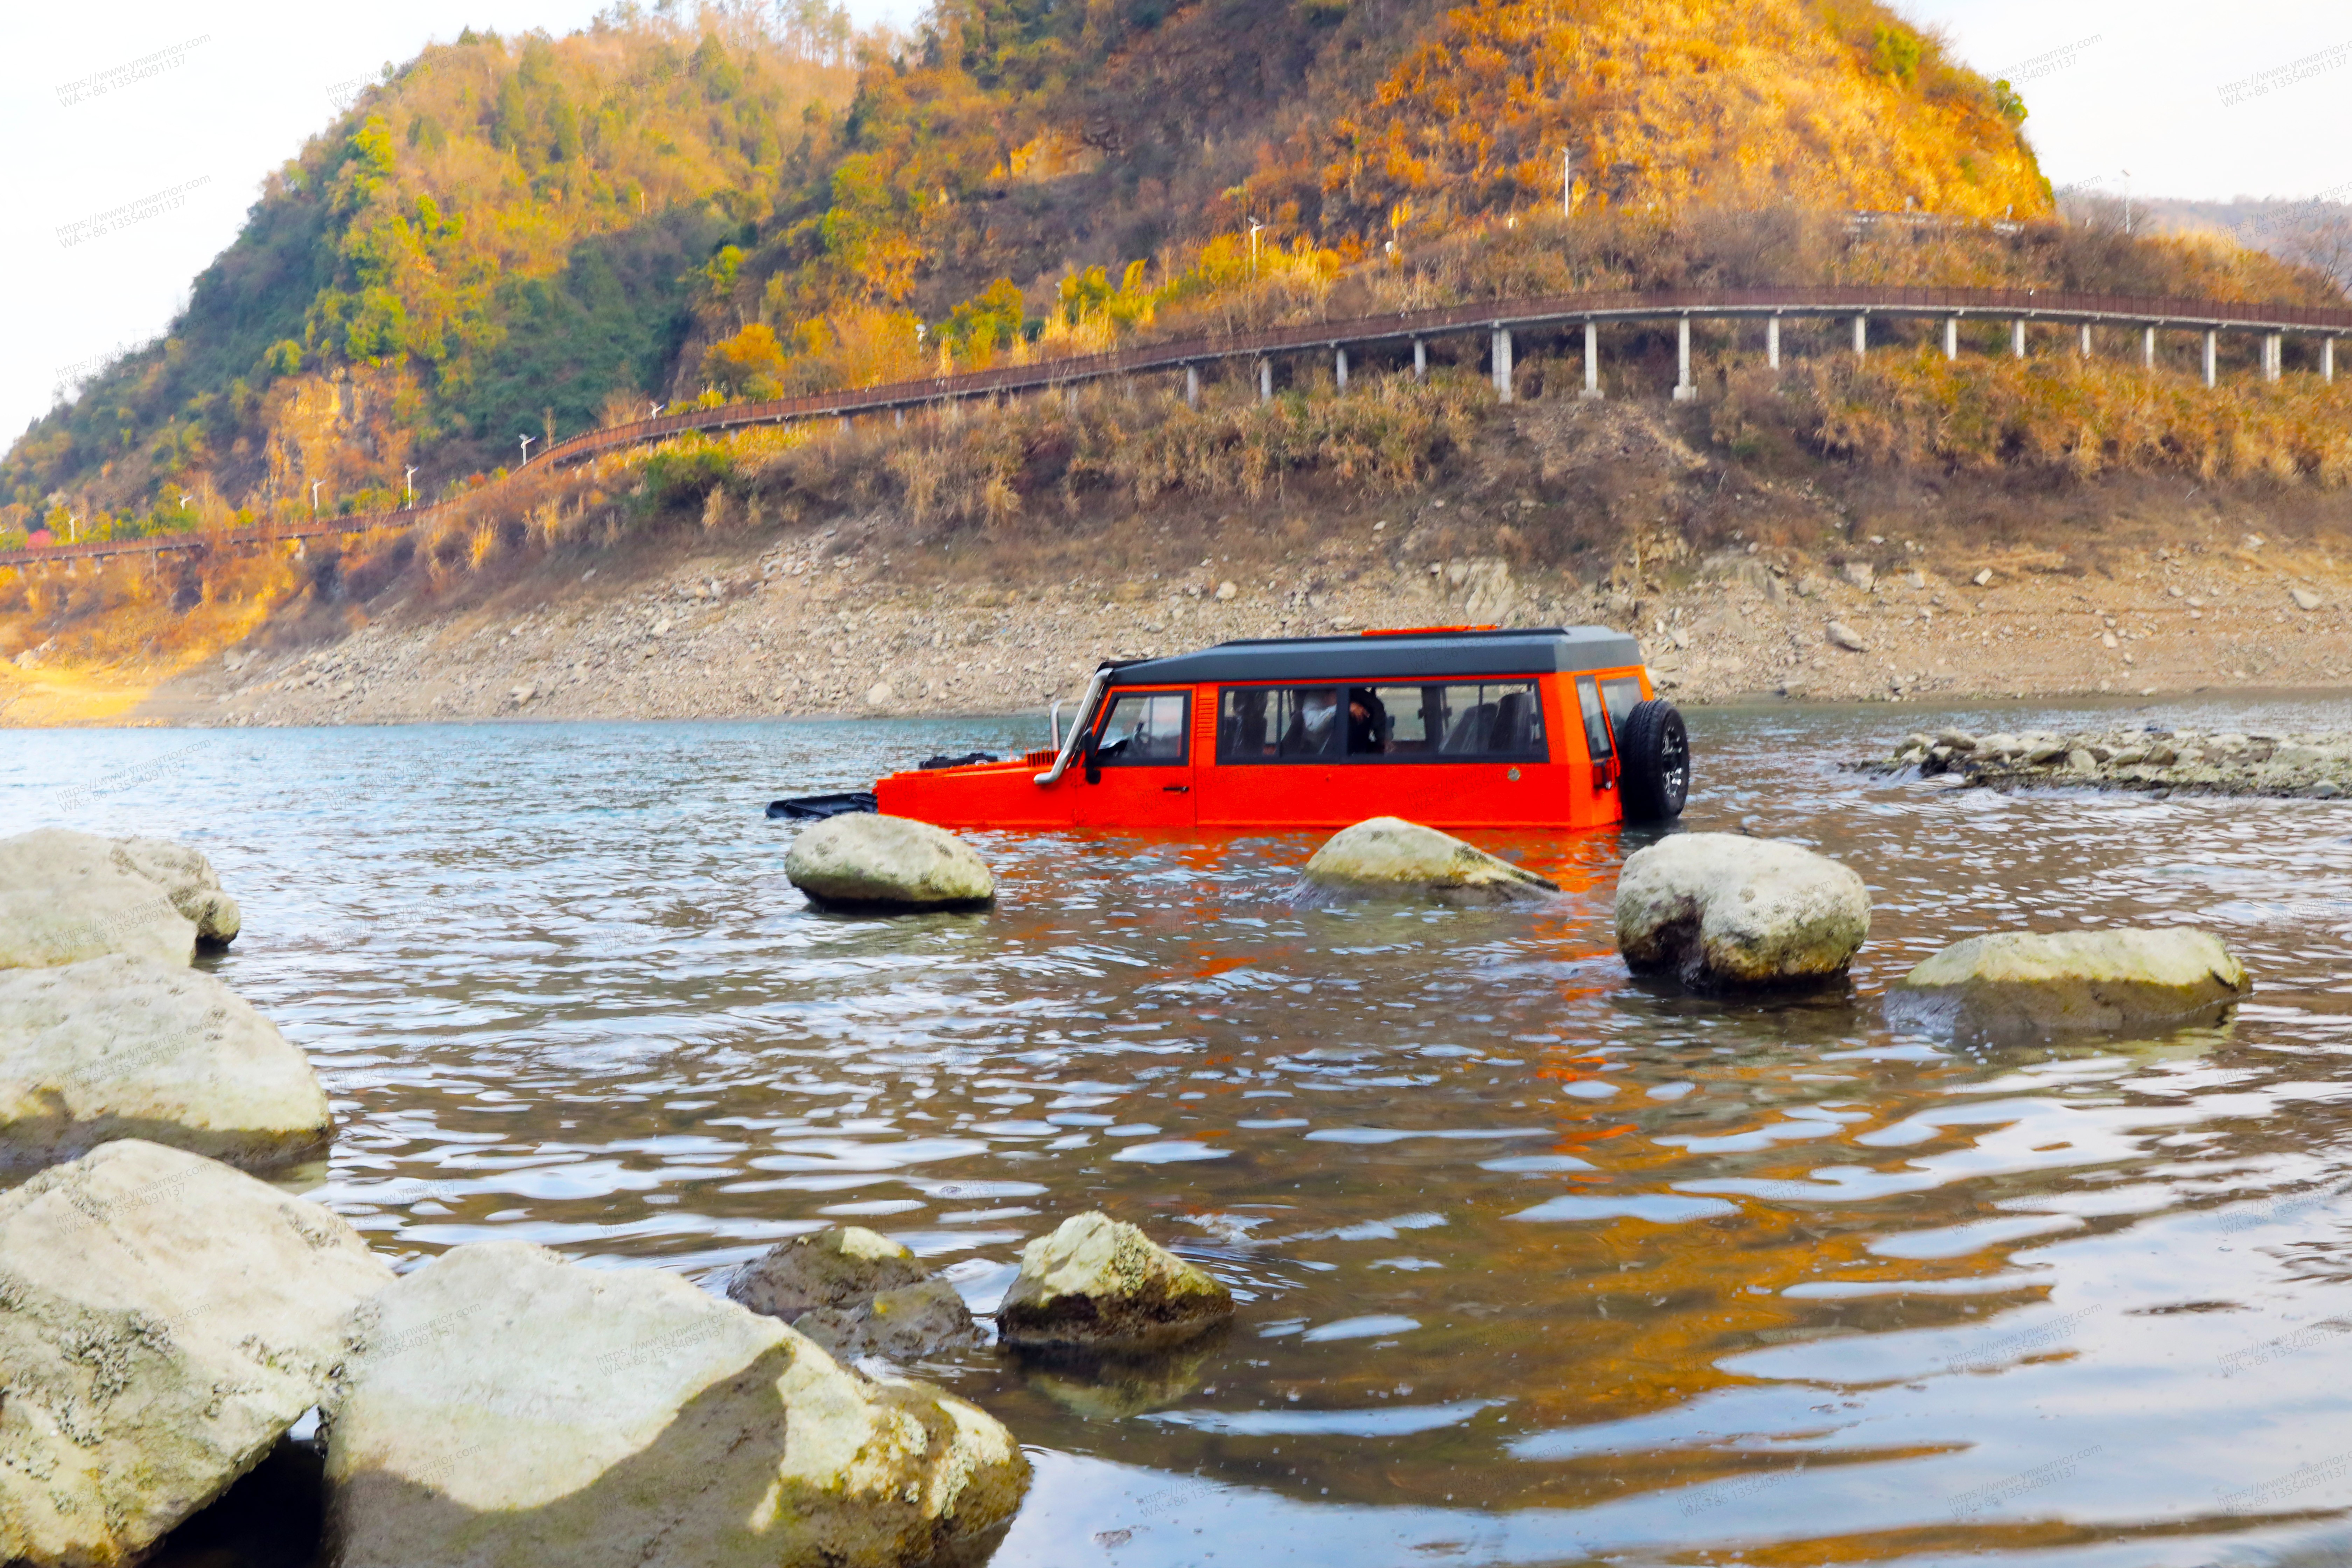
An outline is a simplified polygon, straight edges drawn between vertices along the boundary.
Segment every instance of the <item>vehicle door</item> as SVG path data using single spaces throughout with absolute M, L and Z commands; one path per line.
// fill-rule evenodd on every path
M 1595 678 L 1582 675 L 1575 682 L 1591 768 L 1589 783 L 1595 821 L 1615 821 L 1622 816 L 1617 795 L 1620 768 L 1611 717 Z
M 1190 689 L 1114 689 L 1107 695 L 1101 717 L 1078 761 L 1073 814 L 1076 825 L 1113 829 L 1188 827 L 1195 823 Z

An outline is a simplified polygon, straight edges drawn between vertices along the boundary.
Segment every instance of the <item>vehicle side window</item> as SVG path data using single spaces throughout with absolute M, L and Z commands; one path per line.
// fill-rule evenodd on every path
M 1334 687 L 1228 688 L 1222 692 L 1219 728 L 1219 759 L 1223 762 L 1337 760 L 1342 755 L 1341 691 Z
M 1350 685 L 1336 688 L 1226 688 L 1221 692 L 1217 757 L 1224 763 L 1342 758 L 1398 762 L 1514 759 L 1548 760 L 1549 754 L 1538 685 L 1525 681 Z
M 1613 755 L 1612 728 L 1593 678 L 1584 677 L 1578 679 L 1576 683 L 1590 756 L 1594 763 L 1603 762 Z
M 1098 766 L 1183 764 L 1188 755 L 1189 696 L 1181 692 L 1118 694 L 1112 702 L 1094 747 L 1093 761 Z
M 1465 756 L 1545 757 L 1548 753 L 1538 689 L 1532 681 L 1452 685 L 1426 689 L 1441 693 L 1445 723 L 1437 749 L 1442 755 Z

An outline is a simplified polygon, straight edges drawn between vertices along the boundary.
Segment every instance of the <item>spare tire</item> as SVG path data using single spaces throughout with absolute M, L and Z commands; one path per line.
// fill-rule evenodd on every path
M 1638 702 L 1625 716 L 1616 733 L 1621 765 L 1620 792 L 1623 819 L 1634 822 L 1671 821 L 1684 810 L 1690 782 L 1689 749 L 1685 721 L 1673 703 L 1655 698 Z

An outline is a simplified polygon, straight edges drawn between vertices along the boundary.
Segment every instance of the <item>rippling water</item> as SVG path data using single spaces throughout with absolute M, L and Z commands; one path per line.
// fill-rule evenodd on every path
M 1028 1564 L 1940 1561 L 2189 1565 L 2332 1555 L 2352 1541 L 2352 806 L 2057 793 L 2015 796 L 1860 777 L 1841 765 L 1938 714 L 1782 710 L 1694 717 L 1700 787 L 1685 824 L 1795 838 L 1846 859 L 1872 886 L 1874 926 L 1848 994 L 1727 1005 L 1635 985 L 1613 955 L 1608 907 L 1628 836 L 1480 837 L 1570 889 L 1531 910 L 1303 904 L 1295 875 L 1314 840 L 974 836 L 1001 875 L 993 913 L 871 921 L 812 913 L 781 873 L 791 828 L 760 816 L 771 795 L 847 787 L 929 752 L 1038 743 L 1035 721 L 446 727 L 332 731 L 13 733 L 0 764 L 18 821 L 180 837 L 205 847 L 246 910 L 246 934 L 216 969 L 311 1053 L 342 1121 L 331 1163 L 298 1182 L 404 1261 L 492 1236 L 538 1241 L 596 1267 L 667 1267 L 709 1282 L 784 1236 L 846 1220 L 885 1230 L 948 1269 L 978 1310 L 993 1305 L 1024 1240 L 1090 1206 L 1133 1219 L 1227 1281 L 1244 1304 L 1233 1331 L 1188 1356 L 1103 1383 L 974 1352 L 919 1369 L 1000 1415 L 1038 1459 L 1038 1482 L 998 1562 Z M 1999 928 L 2192 920 L 2221 931 L 2258 980 L 2233 1026 L 2141 1041 L 1962 1053 L 1887 1030 L 1876 1001 L 1887 981 L 1948 940 Z M 2352 705 L 2122 709 L 2238 730 L 2352 724 Z M 2068 723 L 2064 710 L 2010 709 L 2004 726 Z

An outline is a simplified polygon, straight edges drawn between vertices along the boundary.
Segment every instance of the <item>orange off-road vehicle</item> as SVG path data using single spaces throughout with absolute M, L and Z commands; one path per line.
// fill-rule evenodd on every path
M 1333 827 L 1389 815 L 1442 828 L 1581 828 L 1677 816 L 1690 784 L 1685 723 L 1672 704 L 1654 697 L 1634 637 L 1600 627 L 1532 629 L 1446 628 L 1231 642 L 1174 657 L 1107 663 L 1097 670 L 1066 738 L 1055 722 L 1053 748 L 1013 758 L 938 758 L 878 781 L 872 792 L 774 802 L 770 816 L 807 817 L 872 809 L 956 829 L 1297 829 Z

